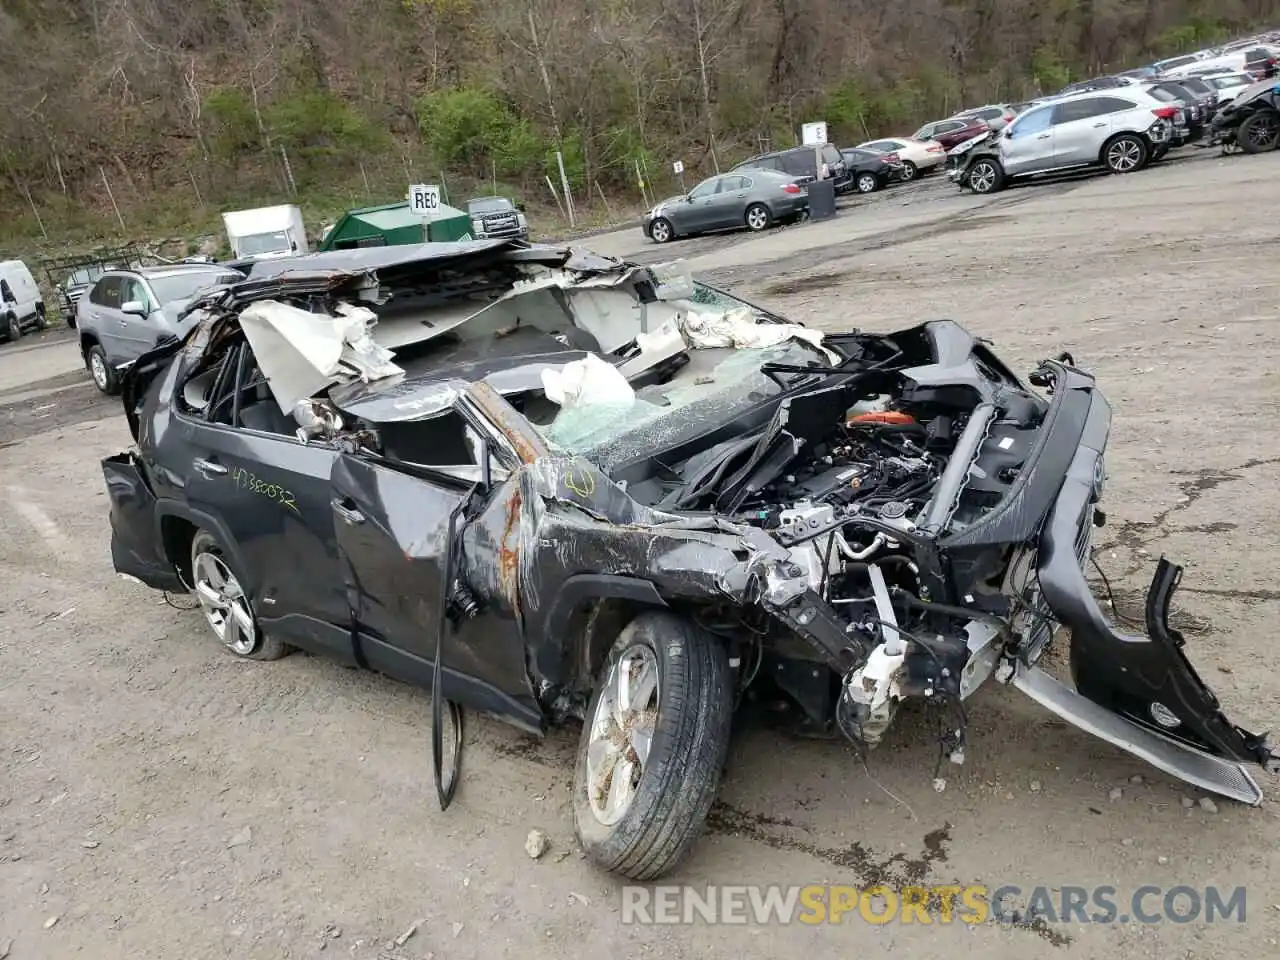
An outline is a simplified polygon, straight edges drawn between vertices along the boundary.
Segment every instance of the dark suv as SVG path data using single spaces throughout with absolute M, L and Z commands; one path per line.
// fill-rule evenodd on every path
M 768 169 L 782 172 L 796 178 L 796 182 L 801 185 L 820 179 L 832 179 L 836 193 L 845 193 L 853 188 L 853 179 L 840 152 L 834 145 L 824 144 L 819 147 L 803 146 L 763 154 L 744 161 L 734 167 L 735 172 L 745 169 Z

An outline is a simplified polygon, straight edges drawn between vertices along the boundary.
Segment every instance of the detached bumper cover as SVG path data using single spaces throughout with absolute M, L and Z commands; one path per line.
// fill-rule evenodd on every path
M 1039 581 L 1045 599 L 1057 620 L 1071 631 L 1071 672 L 1078 694 L 1131 722 L 1199 752 L 1276 769 L 1277 759 L 1261 737 L 1233 725 L 1222 712 L 1216 696 L 1201 679 L 1183 651 L 1184 638 L 1167 624 L 1169 603 L 1182 571 L 1162 558 L 1148 595 L 1146 615 L 1147 636 L 1123 634 L 1109 623 L 1085 580 L 1084 567 L 1088 560 L 1088 536 L 1104 477 L 1103 456 L 1110 423 L 1110 406 L 1097 390 L 1089 391 L 1090 403 L 1073 457 L 1039 540 Z

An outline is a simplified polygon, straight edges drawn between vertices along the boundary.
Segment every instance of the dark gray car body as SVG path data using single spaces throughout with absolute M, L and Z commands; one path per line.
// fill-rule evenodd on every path
M 797 177 L 769 170 L 745 168 L 741 170 L 703 180 L 686 195 L 674 197 L 662 202 L 646 213 L 642 220 L 642 229 L 646 237 L 652 238 L 652 224 L 661 219 L 670 224 L 676 237 L 689 236 L 707 232 L 746 228 L 746 212 L 755 205 L 765 206 L 773 223 L 798 218 L 808 210 L 807 190 L 797 185 Z

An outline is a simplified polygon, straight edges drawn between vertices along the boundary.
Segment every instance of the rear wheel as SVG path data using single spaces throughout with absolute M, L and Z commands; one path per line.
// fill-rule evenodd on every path
M 872 173 L 863 173 L 858 176 L 856 183 L 857 190 L 861 193 L 867 193 L 874 192 L 878 186 L 878 179 Z
M 1274 151 L 1280 143 L 1280 115 L 1270 110 L 1259 110 L 1243 121 L 1237 131 L 1236 142 L 1244 152 L 1253 154 Z
M 909 182 L 915 180 L 918 174 L 918 168 L 912 161 L 903 161 L 903 168 L 901 177 L 904 182 Z
M 36 330 L 43 330 L 47 328 L 48 322 L 45 308 L 43 304 L 37 304 L 36 311 Z
M 1001 189 L 1004 183 L 1004 173 L 1001 165 L 995 159 L 983 157 L 975 160 L 966 177 L 966 182 L 973 193 L 983 195 L 993 193 Z
M 102 393 L 109 395 L 114 395 L 119 392 L 120 386 L 118 376 L 108 361 L 102 346 L 93 343 L 85 354 L 85 360 L 95 384 Z
M 588 708 L 579 746 L 573 792 L 574 827 L 584 851 L 598 866 L 637 881 L 651 881 L 670 871 L 687 854 L 699 836 L 716 793 L 729 742 L 734 687 L 727 653 L 721 641 L 679 616 L 658 611 L 640 614 L 620 633 L 611 650 L 600 683 Z
M 750 230 L 758 232 L 767 228 L 770 224 L 772 219 L 768 208 L 758 203 L 748 207 L 745 213 L 745 223 Z
M 245 589 L 218 541 L 208 532 L 200 530 L 192 540 L 191 568 L 193 589 L 213 632 L 230 652 L 241 658 L 259 660 L 276 660 L 286 655 L 290 650 L 281 640 L 264 635 L 257 623 Z
M 1142 137 L 1132 134 L 1121 134 L 1104 145 L 1102 157 L 1104 164 L 1112 173 L 1121 174 L 1133 172 L 1142 168 L 1148 160 L 1149 152 L 1147 144 Z

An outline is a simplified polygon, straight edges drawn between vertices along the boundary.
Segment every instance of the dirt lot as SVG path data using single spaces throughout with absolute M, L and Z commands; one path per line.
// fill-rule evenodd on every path
M 618 885 L 577 856 L 568 795 L 573 734 L 536 742 L 488 720 L 471 722 L 462 789 L 449 813 L 438 812 L 430 775 L 429 698 L 422 692 L 299 654 L 274 664 L 236 663 L 211 639 L 200 618 L 112 575 L 100 458 L 127 444 L 127 428 L 114 403 L 99 398 L 62 346 L 33 344 L 21 352 L 0 347 L 0 572 L 0 956 L 11 937 L 11 958 L 350 957 L 811 956 L 1153 957 L 1277 956 L 1280 927 L 1277 805 L 1183 807 L 1197 793 L 1051 717 L 1013 691 L 989 688 L 971 706 L 971 749 L 941 795 L 930 784 L 936 752 L 929 729 L 907 722 L 871 758 L 870 777 L 844 749 L 750 730 L 738 739 L 708 833 L 676 883 L 978 883 L 1021 887 L 1112 884 L 1123 898 L 1141 884 L 1248 887 L 1245 924 L 995 926 L 892 925 L 623 927 Z M 689 256 L 704 275 L 816 326 L 883 328 L 950 316 L 988 337 L 1021 369 L 1064 348 L 1097 372 L 1115 406 L 1103 558 L 1130 608 L 1161 551 L 1188 564 L 1179 604 L 1191 654 L 1236 721 L 1253 729 L 1280 728 L 1280 673 L 1273 669 L 1280 590 L 1280 391 L 1273 222 L 1280 186 L 1275 157 L 1196 158 L 1138 174 L 1011 190 L 985 202 L 933 181 L 857 204 L 835 220 L 753 237 L 699 239 L 658 251 L 630 231 L 591 239 L 602 252 Z M 530 827 L 549 833 L 553 849 L 536 863 L 522 849 Z M 420 920 L 404 945 L 386 944 Z

